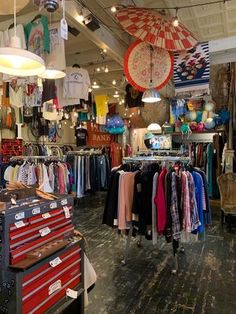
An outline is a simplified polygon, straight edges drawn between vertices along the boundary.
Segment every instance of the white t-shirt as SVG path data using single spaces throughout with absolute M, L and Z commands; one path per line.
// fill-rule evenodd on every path
M 88 100 L 88 96 L 90 83 L 90 78 L 87 70 L 82 68 L 71 67 L 67 67 L 66 70 L 66 77 L 64 78 L 64 82 L 63 97 L 66 98 L 70 98 L 83 99 Z
M 49 26 L 50 46 L 50 53 L 46 55 L 46 66 L 54 68 L 60 70 L 65 70 L 66 66 L 65 50 L 65 46 L 64 41 L 61 37 L 60 34 L 59 24 L 55 24 L 50 26 Z
M 1 45 L 3 44 L 5 47 L 9 47 L 11 43 L 11 37 L 15 36 L 14 35 L 14 27 L 9 29 L 8 29 L 3 32 L 3 40 L 0 41 Z M 16 34 L 21 40 L 21 47 L 22 49 L 26 49 L 26 42 L 25 37 L 24 28 L 22 24 L 18 24 L 16 27 Z

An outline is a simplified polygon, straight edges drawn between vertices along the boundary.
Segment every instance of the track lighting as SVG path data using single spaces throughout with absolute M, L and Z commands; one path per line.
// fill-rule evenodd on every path
M 110 72 L 109 71 L 108 66 L 106 64 L 104 71 L 106 73 Z
M 112 83 L 114 85 L 116 85 L 116 80 L 113 80 Z
M 84 17 L 81 9 L 80 13 L 79 13 L 77 18 L 78 22 L 82 23 L 84 21 Z

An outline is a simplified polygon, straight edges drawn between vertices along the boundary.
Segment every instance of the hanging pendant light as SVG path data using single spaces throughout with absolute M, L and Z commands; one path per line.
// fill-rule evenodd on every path
M 64 71 L 58 70 L 52 67 L 48 67 L 43 73 L 39 75 L 40 78 L 49 79 L 60 79 L 65 77 L 66 75 L 66 73 Z
M 153 63 L 152 58 L 153 52 L 153 48 L 154 47 L 150 46 L 150 80 L 149 89 L 148 89 L 144 92 L 142 97 L 142 101 L 146 103 L 152 103 L 160 101 L 161 99 L 159 92 L 154 88 L 153 83 L 153 77 L 152 79 L 153 71 Z
M 16 76 L 23 76 L 21 77 L 28 76 L 39 75 L 45 71 L 45 65 L 43 59 L 37 55 L 29 51 L 25 50 L 21 48 L 21 40 L 16 34 L 16 0 L 14 0 L 14 35 L 11 39 L 11 47 L 4 47 L 0 48 L 0 72 L 3 73 Z

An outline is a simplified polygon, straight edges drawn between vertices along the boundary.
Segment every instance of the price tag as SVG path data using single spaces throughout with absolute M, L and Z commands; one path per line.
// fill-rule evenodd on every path
M 70 212 L 69 207 L 65 206 L 63 208 L 65 215 L 65 216 L 67 219 L 70 218 Z
M 23 212 L 19 212 L 21 213 L 17 213 L 15 216 L 16 221 L 17 220 L 21 220 L 24 219 L 25 215 L 25 213 Z
M 15 226 L 18 228 L 25 226 L 25 223 L 21 220 L 22 221 L 15 222 Z
M 61 280 L 57 280 L 56 282 L 49 286 L 48 294 L 50 295 L 54 293 L 56 291 L 60 289 L 61 289 L 62 285 L 61 287 Z
M 47 212 L 47 213 L 42 214 L 42 218 L 47 219 L 51 217 L 50 213 Z
M 67 203 L 67 199 L 63 199 L 62 201 L 61 199 L 61 204 L 62 206 L 67 205 L 68 201 Z
M 51 210 L 52 209 L 57 208 L 57 203 L 56 202 L 52 202 L 50 205 Z
M 42 237 L 43 237 L 49 234 L 51 231 L 49 227 L 45 227 L 45 228 L 39 230 L 39 232 L 41 236 Z
M 74 299 L 78 298 L 78 291 L 73 290 L 69 288 L 67 288 L 66 291 L 66 295 L 71 298 Z
M 60 258 L 61 257 L 58 257 L 56 258 L 49 262 L 49 263 L 51 267 L 55 267 L 63 262 L 62 261 Z
M 40 214 L 40 210 L 41 212 L 40 207 L 35 207 L 37 208 L 32 209 L 32 214 L 35 215 Z
M 60 34 L 62 39 L 67 40 L 68 40 L 68 25 L 66 19 L 62 18 L 60 24 Z

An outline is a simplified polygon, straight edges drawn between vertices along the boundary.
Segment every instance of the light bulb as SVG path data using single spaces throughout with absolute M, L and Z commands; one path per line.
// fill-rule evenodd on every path
M 116 80 L 113 80 L 112 83 L 114 85 L 116 85 Z
M 90 87 L 88 91 L 91 92 L 92 92 L 92 88 Z
M 93 85 L 97 85 L 96 80 L 95 82 L 94 80 Z
M 84 18 L 81 10 L 79 14 L 77 17 L 78 22 L 82 23 L 84 20 Z
M 122 101 L 123 105 L 125 102 L 123 98 Z
M 115 91 L 115 94 L 118 94 L 118 91 Z
M 105 67 L 105 71 L 104 69 L 105 73 L 106 73 L 110 72 L 109 71 L 107 64 Z
M 111 8 L 111 12 L 114 13 L 118 10 L 117 9 L 116 6 L 112 6 Z
M 103 50 L 103 53 L 107 53 L 107 49 L 105 47 Z
M 101 71 L 100 67 L 97 67 L 96 71 L 99 72 Z
M 172 23 L 174 27 L 178 27 L 179 25 L 179 21 L 177 16 L 176 15 Z

